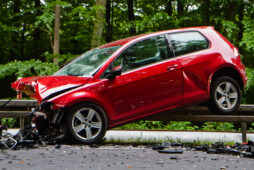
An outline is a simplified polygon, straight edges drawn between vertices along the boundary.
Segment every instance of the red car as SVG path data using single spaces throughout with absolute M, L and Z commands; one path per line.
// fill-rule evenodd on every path
M 44 76 L 24 78 L 13 83 L 12 86 L 15 90 L 20 91 L 38 100 L 41 104 L 40 111 L 43 112 L 45 120 L 41 121 L 37 121 L 37 127 L 41 132 L 48 128 L 58 128 L 60 132 L 64 132 L 70 139 L 75 139 L 86 144 L 96 142 L 102 139 L 108 129 L 163 111 L 187 105 L 202 103 L 207 103 L 209 108 L 216 113 L 229 113 L 234 111 L 239 107 L 241 96 L 241 92 L 244 88 L 247 80 L 246 75 L 245 68 L 241 61 L 237 48 L 211 27 L 195 27 L 191 28 L 187 28 L 164 31 L 141 35 L 112 42 L 91 50 L 83 54 L 62 68 L 52 76 Z

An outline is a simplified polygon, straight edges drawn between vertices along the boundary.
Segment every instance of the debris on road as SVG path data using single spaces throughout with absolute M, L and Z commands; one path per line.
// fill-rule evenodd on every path
M 163 153 L 172 154 L 182 154 L 183 152 L 183 150 L 179 149 L 180 150 L 176 149 L 172 149 L 170 150 L 158 150 L 159 153 Z
M 158 144 L 152 147 L 153 150 L 157 150 L 159 153 L 178 154 L 182 154 L 183 152 L 183 150 L 178 148 L 186 148 L 186 150 L 201 151 L 206 152 L 209 154 L 223 154 L 238 155 L 244 157 L 250 158 L 254 158 L 254 142 L 252 141 L 248 141 L 248 142 L 240 144 L 241 143 L 237 143 L 234 145 L 226 145 L 222 142 L 217 142 L 211 145 L 205 144 L 199 145 L 201 146 L 186 145 L 179 143 L 166 143 Z
M 59 124 L 60 118 L 58 117 L 62 117 L 60 113 L 56 115 L 54 121 L 51 119 L 47 119 L 47 115 L 43 113 L 37 111 L 39 110 L 47 108 L 48 104 L 47 102 L 42 102 L 39 106 L 32 110 L 29 116 L 31 120 L 31 122 L 23 129 L 22 129 L 15 135 L 14 136 L 9 133 L 7 133 L 7 127 L 3 125 L 0 125 L 0 147 L 3 149 L 20 149 L 26 147 L 32 148 L 37 146 L 38 145 L 57 144 L 61 143 L 64 139 L 65 137 L 63 134 L 62 129 Z
M 163 146 L 159 144 L 152 147 L 153 150 L 161 150 L 165 149 L 165 146 Z
M 14 148 L 16 146 L 17 142 L 12 136 L 10 133 L 7 133 L 7 126 L 1 125 L 0 126 L 0 148 L 3 149 Z
M 17 134 L 13 136 L 12 134 L 8 133 L 7 132 L 7 127 L 0 125 L 0 149 L 13 149 L 15 150 L 25 148 L 33 148 L 39 145 L 55 144 L 59 144 L 64 138 L 63 134 L 56 137 L 55 137 L 44 135 L 46 136 L 39 135 L 39 134 L 36 130 L 36 129 L 29 125 L 29 126 L 25 128 L 20 130 Z M 59 148 L 61 147 L 59 146 L 55 146 Z

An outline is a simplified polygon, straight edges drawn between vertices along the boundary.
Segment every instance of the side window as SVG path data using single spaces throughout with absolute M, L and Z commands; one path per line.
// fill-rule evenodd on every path
M 150 64 L 166 59 L 167 59 L 174 56 L 170 52 L 167 40 L 163 34 L 163 36 L 159 36 L 150 38 L 137 43 L 128 48 L 122 53 L 121 53 L 118 57 L 112 64 L 110 69 L 112 69 L 116 68 L 120 66 L 122 68 L 122 72 L 124 72 L 130 70 Z
M 209 47 L 209 43 L 207 39 L 202 35 L 198 32 L 180 32 L 182 33 L 169 34 L 172 45 L 175 52 L 175 56 L 177 56 L 193 52 L 208 48 Z

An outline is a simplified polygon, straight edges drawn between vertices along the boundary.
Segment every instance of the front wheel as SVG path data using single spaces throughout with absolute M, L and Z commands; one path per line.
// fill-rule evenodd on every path
M 241 89 L 239 85 L 235 80 L 231 78 L 226 76 L 223 76 L 219 78 L 212 84 L 211 88 L 211 92 L 210 99 L 208 106 L 211 111 L 217 113 L 223 114 L 227 113 L 231 113 L 237 110 L 239 107 L 241 99 Z
M 65 117 L 65 133 L 68 138 L 69 139 L 73 139 L 77 141 L 85 144 L 89 144 L 97 142 L 101 140 L 104 136 L 106 132 L 108 124 L 107 122 L 107 118 L 103 110 L 98 106 L 94 104 L 88 103 L 84 103 L 77 105 L 70 110 Z

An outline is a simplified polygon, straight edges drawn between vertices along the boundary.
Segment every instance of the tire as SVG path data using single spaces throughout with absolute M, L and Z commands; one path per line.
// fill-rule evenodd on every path
M 239 85 L 235 80 L 230 77 L 224 76 L 222 76 L 215 80 L 215 81 L 211 86 L 210 96 L 210 100 L 208 104 L 208 107 L 212 112 L 220 114 L 228 114 L 236 111 L 239 107 L 241 99 L 241 89 Z
M 77 105 L 70 109 L 68 113 L 66 113 L 65 117 L 64 128 L 64 132 L 69 142 L 76 142 L 74 141 L 81 143 L 88 144 L 100 142 L 105 135 L 108 125 L 108 123 L 107 118 L 105 113 L 100 107 L 95 104 L 89 103 L 82 103 Z

